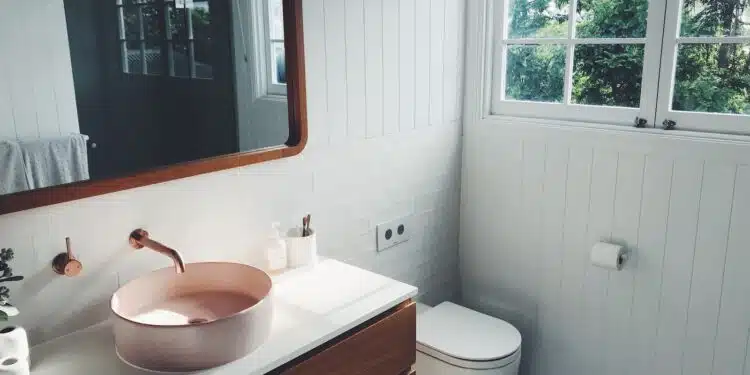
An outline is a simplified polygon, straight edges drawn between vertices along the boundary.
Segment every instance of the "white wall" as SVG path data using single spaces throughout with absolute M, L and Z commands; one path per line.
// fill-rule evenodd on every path
M 465 130 L 460 250 L 463 297 L 467 304 L 510 320 L 521 329 L 524 339 L 524 374 L 590 375 L 643 374 L 676 375 L 750 375 L 748 343 L 750 324 L 750 231 L 750 142 L 746 139 L 738 141 L 701 139 L 656 131 L 600 130 L 541 125 L 517 119 L 484 120 L 468 124 Z M 622 272 L 610 272 L 590 266 L 588 257 L 592 244 L 601 240 L 624 244 L 634 253 Z
M 417 285 L 427 303 L 458 296 L 458 222 L 460 150 L 461 44 L 463 32 L 463 0 L 420 1 L 402 0 L 304 0 L 310 142 L 302 156 L 9 215 L 0 216 L 0 247 L 13 247 L 17 254 L 13 269 L 29 278 L 13 292 L 23 312 L 19 322 L 31 328 L 36 343 L 108 317 L 108 297 L 121 284 L 152 269 L 170 265 L 167 258 L 147 251 L 134 252 L 127 247 L 126 237 L 136 226 L 148 229 L 154 238 L 183 251 L 187 261 L 216 260 L 257 261 L 260 254 L 253 244 L 264 237 L 271 222 L 277 220 L 292 226 L 308 211 L 320 236 L 319 250 L 324 254 Z M 375 224 L 408 214 L 416 215 L 417 228 L 412 242 L 380 254 L 375 253 Z M 63 250 L 66 235 L 72 238 L 74 250 L 84 265 L 83 277 L 67 279 L 52 275 L 48 265 L 54 255 Z M 417 67 L 414 63 L 414 19 L 429 22 L 435 32 L 418 34 L 417 45 L 430 47 L 430 64 Z M 439 71 L 414 82 L 414 74 L 432 69 Z
M 62 0 L 38 1 L 0 0 L 0 66 L 0 139 L 24 139 L 56 136 L 79 132 L 78 121 L 64 9 Z

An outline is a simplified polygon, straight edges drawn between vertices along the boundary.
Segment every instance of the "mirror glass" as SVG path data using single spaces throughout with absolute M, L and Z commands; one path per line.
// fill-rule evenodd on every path
M 0 48 L 5 51 L 0 58 L 0 195 L 4 195 L 75 182 L 133 175 L 138 172 L 185 162 L 284 145 L 289 138 L 283 0 L 7 0 L 0 15 Z

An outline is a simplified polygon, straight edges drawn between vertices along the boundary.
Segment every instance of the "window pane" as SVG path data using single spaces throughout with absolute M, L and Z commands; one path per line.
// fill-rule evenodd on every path
M 191 35 L 195 39 L 210 39 L 212 35 L 210 6 L 208 1 L 202 1 L 178 0 L 169 10 L 169 23 L 170 37 L 174 40 L 184 41 L 189 39 Z M 188 13 L 190 18 L 188 20 Z
M 686 36 L 750 36 L 750 4 L 745 0 L 684 0 L 681 21 L 681 35 Z
M 647 16 L 649 4 L 649 0 L 591 0 L 587 1 L 579 1 L 576 20 L 576 37 L 581 38 L 641 38 L 646 36 Z
M 171 39 L 184 41 L 188 39 L 187 24 L 187 10 L 183 7 L 184 3 L 179 4 L 175 4 L 175 7 L 170 7 L 169 12 L 169 34 Z
M 674 110 L 686 111 L 720 113 L 750 114 L 750 44 L 690 44 L 679 46 L 675 80 L 674 94 L 672 106 Z
M 194 41 L 195 57 L 195 61 L 196 77 L 207 79 L 213 78 L 213 75 L 212 40 L 208 39 L 198 39 Z
M 145 47 L 142 54 L 141 41 L 127 41 L 127 53 L 128 73 L 135 74 L 139 74 L 160 75 L 164 74 L 164 67 L 165 67 L 162 55 L 161 45 L 159 41 L 145 41 Z M 144 70 L 144 61 L 146 65 L 146 70 Z
M 162 55 L 161 42 L 159 41 L 146 41 L 146 48 L 145 52 L 147 68 L 147 74 L 154 75 L 164 75 L 164 67 L 165 67 Z
M 160 18 L 162 13 L 158 9 L 157 7 L 151 6 L 144 6 L 142 7 L 145 38 L 147 40 L 159 40 L 164 37 L 164 33 L 162 32 Z
M 128 67 L 127 72 L 133 74 L 143 74 L 143 63 L 141 51 L 141 42 L 137 41 L 129 41 L 126 43 L 127 49 L 127 61 Z
M 141 29 L 143 32 L 143 39 L 159 39 L 163 37 L 161 29 L 161 24 L 159 19 L 160 13 L 157 7 L 149 5 L 145 6 L 124 7 L 126 39 L 131 40 L 141 40 Z
M 644 55 L 644 45 L 579 45 L 575 47 L 572 101 L 579 104 L 630 107 L 639 108 L 640 104 L 641 89 Z
M 273 42 L 272 45 L 272 64 L 273 84 L 287 84 L 285 61 L 285 55 L 284 44 L 281 42 Z
M 125 39 L 132 40 L 140 40 L 140 24 L 138 16 L 138 8 L 134 7 L 130 7 L 128 8 L 124 8 L 124 17 L 125 35 Z
M 194 38 L 207 40 L 211 39 L 212 34 L 211 25 L 211 15 L 208 1 L 194 1 L 191 13 L 193 32 Z
M 174 77 L 190 77 L 190 67 L 189 63 L 190 59 L 189 49 L 186 43 L 176 43 L 172 45 L 173 54 L 172 52 L 173 59 L 172 62 L 174 69 Z
M 211 15 L 208 1 L 199 1 L 195 0 L 193 4 L 191 15 L 193 34 L 195 40 L 194 44 L 195 66 L 196 77 L 206 79 L 213 78 L 213 43 L 211 23 Z
M 567 1 L 553 0 L 511 0 L 509 11 L 509 38 L 544 38 L 567 37 L 569 33 L 568 27 L 569 9 Z
M 283 11 L 282 0 L 268 0 L 269 6 L 269 19 L 270 35 L 270 39 L 283 40 L 284 36 Z
M 507 67 L 506 94 L 507 99 L 549 102 L 561 102 L 563 98 L 564 77 L 566 56 L 565 47 L 561 45 L 508 45 Z

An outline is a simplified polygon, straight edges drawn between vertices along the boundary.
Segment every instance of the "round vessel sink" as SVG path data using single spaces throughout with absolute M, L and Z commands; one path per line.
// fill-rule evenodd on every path
M 186 265 L 185 273 L 177 274 L 173 268 L 161 269 L 125 284 L 112 296 L 111 308 L 115 316 L 113 328 L 117 353 L 121 359 L 132 366 L 147 370 L 167 372 L 181 372 L 203 370 L 219 366 L 246 356 L 265 342 L 270 332 L 273 312 L 271 297 L 272 280 L 265 272 L 250 266 L 231 263 L 195 263 Z

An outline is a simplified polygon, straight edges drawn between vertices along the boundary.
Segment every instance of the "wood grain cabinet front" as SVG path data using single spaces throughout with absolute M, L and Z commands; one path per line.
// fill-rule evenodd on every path
M 396 375 L 409 374 L 416 358 L 416 304 L 409 300 L 353 329 L 333 340 L 270 373 L 274 375 Z

